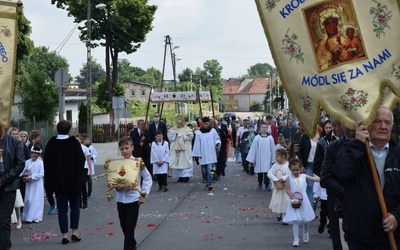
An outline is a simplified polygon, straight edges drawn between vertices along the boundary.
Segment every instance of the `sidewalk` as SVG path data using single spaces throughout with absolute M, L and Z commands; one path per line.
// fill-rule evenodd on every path
M 93 178 L 94 181 L 102 178 L 105 177 L 106 171 L 104 168 L 104 165 L 106 158 L 115 159 L 121 158 L 118 147 L 118 142 L 111 142 L 109 143 L 94 143 L 92 144 L 93 146 L 96 150 L 98 154 L 98 158 L 96 163 L 95 166 L 95 174 Z

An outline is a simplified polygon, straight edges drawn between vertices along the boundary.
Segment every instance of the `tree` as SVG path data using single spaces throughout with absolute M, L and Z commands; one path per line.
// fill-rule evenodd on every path
M 33 52 L 34 46 L 33 42 L 29 37 L 32 31 L 30 24 L 30 21 L 25 17 L 23 9 L 23 5 L 18 5 L 17 9 L 18 19 L 18 30 L 17 40 L 16 67 L 16 75 L 20 75 L 21 62 L 25 57 L 30 56 Z M 16 77 L 17 84 L 15 84 L 17 90 L 21 89 L 21 84 L 20 77 Z
M 178 75 L 179 82 L 189 82 L 193 80 L 193 76 L 194 74 L 193 70 L 192 70 L 189 68 L 184 68 L 186 69 L 182 69 L 184 70 L 179 74 Z
M 141 76 L 145 74 L 145 70 L 144 70 L 139 67 L 135 67 L 131 66 L 129 60 L 125 59 L 119 59 L 118 62 L 118 80 L 119 78 L 121 82 L 129 81 L 133 81 L 136 80 Z
M 92 10 L 92 29 L 91 36 L 93 41 L 105 40 L 105 43 L 98 43 L 94 42 L 90 45 L 94 47 L 101 45 L 106 46 L 106 85 L 108 101 L 111 103 L 112 98 L 117 90 L 118 76 L 118 59 L 119 53 L 123 52 L 130 54 L 137 50 L 145 40 L 146 34 L 152 30 L 152 23 L 157 6 L 153 5 L 148 5 L 148 0 L 138 0 L 134 1 L 118 0 L 104 0 L 103 2 L 107 8 L 106 13 L 91 6 Z M 51 3 L 56 5 L 58 8 L 67 9 L 69 16 L 74 16 L 74 22 L 79 23 L 87 19 L 87 10 L 86 1 L 64 0 L 51 0 Z M 78 28 L 81 30 L 80 39 L 87 42 L 87 26 L 85 21 L 85 26 Z M 112 65 L 112 75 L 111 72 L 111 63 Z
M 91 61 L 91 80 L 92 84 L 104 78 L 105 78 L 105 72 L 101 65 L 96 60 L 92 60 L 94 61 Z M 79 84 L 79 88 L 84 89 L 88 88 L 87 87 L 87 75 L 88 65 L 86 62 L 80 70 L 80 75 L 76 76 L 75 79 Z
M 260 77 L 261 78 L 266 78 L 270 76 L 269 74 L 272 72 L 274 74 L 276 74 L 277 70 L 267 63 L 258 63 L 256 64 L 251 66 L 247 71 L 250 78 Z
M 33 54 L 29 57 L 25 58 L 21 61 L 21 65 L 20 69 L 21 73 L 21 86 L 22 108 L 25 117 L 30 121 L 34 116 L 37 121 L 46 121 L 53 122 L 58 106 L 58 96 L 57 87 L 53 80 L 56 71 L 61 68 L 68 69 L 69 67 L 66 59 L 54 52 L 49 52 L 48 47 L 38 47 L 33 49 Z
M 32 121 L 34 119 L 37 121 L 47 121 L 53 123 L 57 111 L 58 101 L 57 88 L 56 84 L 52 82 L 48 75 L 44 72 L 40 71 L 36 68 L 32 68 L 29 76 L 29 80 L 25 81 L 21 88 L 21 95 L 22 99 L 21 106 L 24 116 L 26 117 L 28 121 Z
M 138 80 L 138 81 L 152 84 L 154 87 L 158 87 L 161 83 L 162 73 L 157 69 L 153 67 L 151 67 L 146 70 L 145 74 L 139 77 Z
M 87 105 L 83 103 L 81 103 L 79 107 L 78 122 L 79 133 L 87 133 L 87 118 L 88 114 L 87 109 Z
M 146 115 L 147 107 L 147 102 L 143 102 L 139 100 L 135 99 L 131 99 L 133 100 L 130 100 L 129 107 L 131 111 L 131 116 L 134 117 L 143 117 Z M 156 109 L 151 106 L 153 105 L 150 105 L 149 110 L 149 114 L 152 114 L 156 112 Z
M 69 67 L 67 60 L 63 57 L 59 55 L 54 51 L 49 51 L 49 47 L 39 46 L 40 47 L 35 47 L 32 55 L 24 60 L 25 68 L 28 74 L 32 68 L 40 72 L 45 73 L 53 82 L 55 72 L 59 69 L 63 68 L 68 71 Z
M 94 98 L 94 101 L 97 106 L 101 109 L 103 109 L 107 111 L 111 111 L 111 106 L 112 102 L 108 101 L 108 95 L 107 90 L 105 87 L 106 83 L 104 79 L 101 81 L 97 82 L 93 87 L 96 93 L 96 98 Z M 122 84 L 118 84 L 115 92 L 115 96 L 124 96 L 125 92 L 124 86 Z

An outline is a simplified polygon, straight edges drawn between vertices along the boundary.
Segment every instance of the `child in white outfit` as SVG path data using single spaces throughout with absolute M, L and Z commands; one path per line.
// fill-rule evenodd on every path
M 272 185 L 273 191 L 271 201 L 269 207 L 273 213 L 278 213 L 277 220 L 281 221 L 283 216 L 284 218 L 288 205 L 289 197 L 286 192 L 284 184 L 285 184 L 286 180 L 290 174 L 290 171 L 288 166 L 289 164 L 287 160 L 288 156 L 288 152 L 285 148 L 281 148 L 275 151 L 276 162 L 271 168 L 268 172 L 268 178 L 272 181 Z
M 158 191 L 164 191 L 164 192 L 168 191 L 167 182 L 167 176 L 169 160 L 169 145 L 167 141 L 164 141 L 162 131 L 158 130 L 156 132 L 155 141 L 152 142 L 151 149 L 151 154 L 150 163 L 153 164 L 153 173 L 157 178 L 159 186 Z
M 40 146 L 36 145 L 31 148 L 31 158 L 25 162 L 25 167 L 21 174 L 23 182 L 26 183 L 26 187 L 24 205 L 25 203 L 24 209 L 22 215 L 22 221 L 29 222 L 39 222 L 43 220 L 44 199 L 43 201 L 44 193 L 43 179 L 44 175 L 44 167 L 43 162 L 40 156 L 42 152 Z
M 290 198 L 289 204 L 287 208 L 286 215 L 283 221 L 289 224 L 293 224 L 293 234 L 294 238 L 292 247 L 299 247 L 299 224 L 303 224 L 303 242 L 308 244 L 309 238 L 308 230 L 309 226 L 309 222 L 313 220 L 315 216 L 309 200 L 306 193 L 306 189 L 307 185 L 306 180 L 319 181 L 319 177 L 315 177 L 304 174 L 300 174 L 301 165 L 300 161 L 296 159 L 289 160 L 289 167 L 291 174 L 286 181 L 286 191 Z M 301 206 L 299 208 L 295 208 L 291 205 L 299 199 L 297 195 L 301 194 L 302 198 Z

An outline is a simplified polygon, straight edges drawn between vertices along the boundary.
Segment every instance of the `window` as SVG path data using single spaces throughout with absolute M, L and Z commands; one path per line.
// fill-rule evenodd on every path
M 66 113 L 66 120 L 72 122 L 72 110 L 67 110 Z
M 141 90 L 141 96 L 145 96 L 146 91 L 145 90 Z
M 230 100 L 234 100 L 234 96 L 233 95 L 229 95 L 228 99 Z
M 131 90 L 131 96 L 135 96 L 135 90 Z
M 232 105 L 230 104 L 226 105 L 228 106 L 228 109 L 232 109 Z

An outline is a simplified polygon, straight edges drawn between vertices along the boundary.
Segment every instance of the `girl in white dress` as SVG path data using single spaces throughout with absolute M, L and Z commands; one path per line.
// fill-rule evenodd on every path
M 40 156 L 42 152 L 40 146 L 36 145 L 31 148 L 31 158 L 25 162 L 25 167 L 21 174 L 23 180 L 26 184 L 26 188 L 24 204 L 25 204 L 24 209 L 22 215 L 22 220 L 26 222 L 38 222 L 42 221 L 43 217 L 44 201 L 44 188 L 43 183 L 44 171 L 43 162 Z
M 306 190 L 307 185 L 306 180 L 319 181 L 319 177 L 315 177 L 300 173 L 301 169 L 301 162 L 296 159 L 291 159 L 289 162 L 289 168 L 291 172 L 289 176 L 286 181 L 286 192 L 290 198 L 289 204 L 287 208 L 286 215 L 283 221 L 289 224 L 293 224 L 293 234 L 294 238 L 293 243 L 293 247 L 299 247 L 299 224 L 303 224 L 303 242 L 308 244 L 309 238 L 308 230 L 309 226 L 309 222 L 316 218 L 307 195 Z M 302 198 L 301 206 L 299 208 L 295 208 L 291 205 L 299 200 L 298 197 L 299 193 L 301 194 Z
M 283 148 L 276 150 L 275 156 L 276 158 L 276 162 L 271 168 L 268 172 L 268 177 L 272 182 L 272 187 L 273 191 L 271 201 L 269 207 L 273 213 L 278 213 L 277 220 L 280 222 L 285 215 L 289 201 L 289 197 L 286 192 L 285 187 L 285 183 L 288 176 L 290 175 L 290 171 L 288 166 L 289 164 L 287 160 L 288 156 L 288 151 Z

